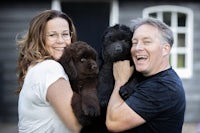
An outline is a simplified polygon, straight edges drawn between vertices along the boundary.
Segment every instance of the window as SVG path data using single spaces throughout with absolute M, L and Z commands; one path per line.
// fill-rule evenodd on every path
M 172 66 L 181 78 L 189 78 L 192 76 L 193 60 L 193 56 L 192 52 L 193 48 L 193 14 L 192 10 L 184 7 L 168 5 L 164 5 L 166 6 L 156 6 L 145 8 L 143 11 L 143 16 L 144 18 L 151 17 L 156 18 L 164 22 L 169 26 L 170 26 L 174 34 L 174 42 L 170 57 L 170 62 Z

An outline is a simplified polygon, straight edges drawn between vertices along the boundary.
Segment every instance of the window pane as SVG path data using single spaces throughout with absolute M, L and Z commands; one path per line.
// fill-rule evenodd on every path
M 150 12 L 149 17 L 156 18 L 157 18 L 157 13 L 151 13 Z
M 163 12 L 163 21 L 169 26 L 171 26 L 171 12 Z
M 178 13 L 178 26 L 180 27 L 181 26 L 185 27 L 186 25 L 186 14 L 182 13 Z
M 178 36 L 178 47 L 185 47 L 185 34 L 183 33 L 179 33 Z
M 185 54 L 178 54 L 178 60 L 177 64 L 178 62 L 177 67 L 180 68 L 184 68 L 185 66 Z

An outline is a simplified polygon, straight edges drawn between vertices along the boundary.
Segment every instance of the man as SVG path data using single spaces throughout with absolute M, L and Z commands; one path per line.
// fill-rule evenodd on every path
M 113 71 L 115 79 L 115 83 L 114 90 L 112 94 L 109 102 L 107 111 L 106 124 L 108 129 L 113 132 L 122 132 L 147 133 L 181 133 L 184 119 L 185 107 L 186 106 L 184 89 L 183 88 L 182 83 L 179 77 L 170 65 L 169 60 L 170 51 L 172 47 L 173 43 L 173 34 L 169 27 L 161 21 L 154 19 L 149 19 L 138 20 L 134 26 L 134 33 L 132 39 L 132 46 L 131 50 L 132 58 L 135 64 L 135 67 L 138 72 L 141 72 L 144 77 L 144 79 L 133 87 L 134 90 L 130 97 L 123 101 L 119 94 L 120 87 L 124 85 L 128 80 L 131 75 L 133 70 L 130 66 L 128 61 L 119 62 L 115 63 L 113 67 Z

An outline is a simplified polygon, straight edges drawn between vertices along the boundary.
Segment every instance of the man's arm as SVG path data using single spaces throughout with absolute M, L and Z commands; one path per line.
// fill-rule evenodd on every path
M 144 123 L 145 123 L 145 120 L 129 107 L 122 99 L 119 94 L 119 91 L 120 87 L 126 83 L 131 75 L 132 75 L 133 68 L 130 67 L 129 61 L 122 61 L 115 63 L 113 67 L 113 72 L 115 79 L 115 84 L 114 89 L 109 102 L 107 110 L 106 123 L 107 129 L 113 132 L 118 132 L 127 130 L 135 127 Z

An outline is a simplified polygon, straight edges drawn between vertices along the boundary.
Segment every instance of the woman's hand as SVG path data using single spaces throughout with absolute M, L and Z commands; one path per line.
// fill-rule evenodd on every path
M 115 80 L 115 84 L 117 84 L 124 85 L 129 79 L 133 73 L 134 70 L 133 67 L 130 66 L 130 62 L 129 60 L 125 60 L 123 61 L 119 61 L 115 63 L 114 62 L 113 69 L 113 73 Z

